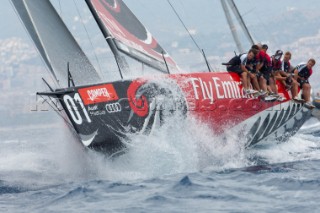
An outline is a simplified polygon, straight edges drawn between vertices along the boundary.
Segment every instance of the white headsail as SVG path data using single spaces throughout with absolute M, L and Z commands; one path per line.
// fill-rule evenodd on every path
M 76 85 L 82 85 L 100 82 L 101 80 L 98 74 L 66 26 L 63 22 L 53 6 L 52 5 L 49 0 L 11 0 L 12 3 L 41 55 L 47 66 L 62 87 L 66 87 L 68 82 L 67 64 L 70 63 L 70 71 Z

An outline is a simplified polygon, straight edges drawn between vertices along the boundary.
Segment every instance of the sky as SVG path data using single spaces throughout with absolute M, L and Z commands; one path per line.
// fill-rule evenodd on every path
M 212 32 L 227 28 L 227 23 L 221 7 L 220 0 L 170 0 L 189 28 L 196 28 L 203 33 L 211 34 Z M 289 10 L 297 10 L 297 14 L 301 10 L 316 10 L 320 9 L 320 1 L 316 0 L 293 0 L 280 0 L 282 1 L 274 0 L 235 0 L 236 3 L 248 26 L 261 25 L 271 19 L 279 17 Z M 166 32 L 168 37 L 171 27 L 166 27 L 167 23 L 173 24 L 178 28 L 182 28 L 181 24 L 176 17 L 166 0 L 125 0 L 125 2 L 129 7 L 148 28 L 155 34 L 161 34 L 158 32 Z M 21 36 L 21 28 L 18 19 L 13 10 L 10 4 L 10 0 L 3 0 L 0 9 L 1 18 L 0 23 L 1 29 L 7 29 L 0 32 L 0 37 L 13 36 Z M 62 13 L 67 14 L 69 6 L 73 7 L 73 0 L 52 0 L 53 3 L 57 5 L 62 5 Z M 80 6 L 86 7 L 85 6 L 84 0 L 76 0 Z M 158 29 L 159 24 L 162 28 Z
M 279 48 L 285 48 L 291 51 L 295 51 L 301 55 L 305 48 L 299 43 L 299 39 L 316 36 L 320 28 L 320 24 L 316 24 L 319 17 L 320 1 L 316 0 L 280 0 L 271 0 L 267 1 L 263 0 L 234 0 L 249 29 L 256 41 L 269 43 L 271 52 Z M 210 55 L 220 57 L 226 60 L 233 52 L 236 48 L 222 10 L 220 0 L 170 0 L 180 15 L 188 29 L 194 33 L 194 38 L 199 46 L 204 49 Z M 189 57 L 182 54 L 184 50 L 188 53 L 197 52 L 197 49 L 174 13 L 166 0 L 124 0 L 125 2 L 134 13 L 147 27 L 158 40 L 161 45 L 183 66 L 190 68 L 191 64 L 202 63 L 201 59 L 195 59 L 200 55 L 189 54 Z M 21 24 L 10 3 L 10 0 L 4 0 L 0 8 L 0 24 L 1 30 L 0 35 L 0 39 L 5 39 L 13 37 L 23 38 L 25 42 L 32 44 L 29 38 Z M 64 16 L 64 20 L 72 25 L 77 15 L 74 5 L 74 0 L 52 0 L 52 2 L 57 8 L 58 12 Z M 89 14 L 84 1 L 75 0 L 83 15 Z M 309 54 L 317 59 L 319 53 L 310 49 Z M 241 38 L 244 44 L 249 47 L 249 45 L 242 35 Z M 101 36 L 99 43 L 107 47 Z M 91 34 L 99 35 L 100 31 L 96 29 Z M 301 23 L 299 17 L 303 15 Z M 218 63 L 217 60 L 213 63 Z

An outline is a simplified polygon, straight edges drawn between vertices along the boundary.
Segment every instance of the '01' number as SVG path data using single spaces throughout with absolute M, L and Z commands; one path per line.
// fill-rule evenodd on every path
M 68 95 L 65 95 L 63 98 L 65 104 L 71 116 L 71 117 L 76 124 L 81 125 L 83 122 L 82 115 L 81 117 L 80 111 L 82 111 L 88 123 L 90 123 L 92 122 L 84 105 L 78 93 L 75 93 L 74 98 Z M 75 102 L 76 101 L 80 106 L 80 110 L 79 109 L 78 111 L 78 107 Z

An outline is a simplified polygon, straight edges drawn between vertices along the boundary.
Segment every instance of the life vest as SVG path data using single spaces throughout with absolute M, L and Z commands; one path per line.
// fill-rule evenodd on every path
M 281 67 L 281 69 L 285 72 L 290 73 L 291 69 L 290 71 L 291 65 L 289 61 L 287 62 L 283 61 Z
M 282 63 L 281 60 L 275 60 L 274 56 L 273 58 L 272 56 L 272 69 L 273 71 L 277 71 L 281 70 Z
M 263 65 L 260 71 L 264 73 L 267 72 L 271 72 L 272 70 L 272 64 L 270 56 L 266 53 L 262 51 L 260 51 L 257 56 L 258 63 L 263 63 Z
M 306 80 L 311 76 L 313 71 L 311 70 L 313 69 L 308 69 L 307 65 L 305 64 L 301 64 L 296 67 L 296 68 L 298 71 L 298 75 L 301 77 L 305 78 Z

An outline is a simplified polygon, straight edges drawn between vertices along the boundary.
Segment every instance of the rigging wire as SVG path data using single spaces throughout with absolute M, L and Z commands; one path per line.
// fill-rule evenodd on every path
M 88 31 L 85 25 L 79 9 L 77 3 L 76 5 L 76 1 L 74 0 L 73 1 L 74 3 L 78 14 L 81 20 L 81 22 L 85 31 L 89 41 L 95 57 L 96 61 L 97 61 L 100 72 L 100 76 L 102 72 L 101 66 L 96 53 L 91 39 Z
M 279 42 L 276 37 L 272 36 L 270 38 L 270 35 L 265 33 L 267 32 L 264 29 L 268 29 L 269 28 L 267 24 L 266 26 L 266 22 L 261 19 L 261 16 L 255 16 L 253 13 L 253 17 L 254 15 L 256 20 L 259 24 L 257 25 L 262 28 L 262 30 L 258 29 L 260 28 L 254 27 L 260 32 L 264 32 L 263 35 L 263 37 L 268 38 L 269 41 L 275 44 L 277 45 L 275 46 L 279 46 Z M 263 11 L 259 11 L 259 8 L 255 6 L 250 9 L 242 14 L 239 13 L 241 17 L 242 18 L 250 14 L 254 11 L 259 14 L 259 13 L 263 13 Z M 232 4 L 236 5 L 235 4 L 234 1 L 232 0 Z M 253 39 L 256 43 L 257 41 L 256 39 Z M 253 29 L 250 34 L 252 35 Z M 261 40 L 259 41 L 260 43 L 261 41 Z
M 61 110 L 59 109 L 57 104 L 53 102 L 53 101 L 49 96 L 49 100 L 53 103 L 53 105 L 50 103 L 49 103 L 48 99 L 44 98 L 42 95 L 38 95 L 36 96 L 40 96 L 43 100 L 42 104 L 47 103 L 51 109 L 53 109 L 57 114 L 57 115 L 63 119 L 69 127 L 73 129 L 74 128 L 73 126 L 68 119 L 63 116 L 60 112 L 60 111 L 64 111 L 64 109 Z
M 176 1 L 180 4 L 182 9 L 181 8 L 182 16 L 187 18 L 188 19 L 192 19 L 195 17 L 190 16 L 190 14 L 187 10 L 187 8 L 185 4 L 185 1 L 179 0 Z M 202 33 L 198 33 L 196 37 L 201 40 L 205 40 L 205 38 L 204 38 Z M 202 46 L 201 41 L 199 46 Z M 208 49 L 206 46 L 206 50 Z M 202 53 L 202 49 L 201 47 L 201 51 Z M 181 12 L 180 15 L 181 17 Z
M 212 69 L 213 70 L 208 62 L 205 54 L 203 49 L 201 49 L 199 45 L 198 45 L 196 41 L 190 32 L 180 16 L 170 1 L 171 0 L 167 0 L 167 1 L 178 18 L 182 24 L 185 29 L 188 33 L 190 37 L 198 49 L 200 53 L 204 58 L 207 64 L 209 71 L 210 73 Z
M 182 24 L 185 29 L 188 33 L 190 37 L 198 49 L 201 54 L 202 54 L 202 50 L 201 49 L 192 35 L 188 29 L 178 13 L 177 12 L 176 10 L 170 1 L 171 0 L 167 0 L 167 1 L 178 18 Z

